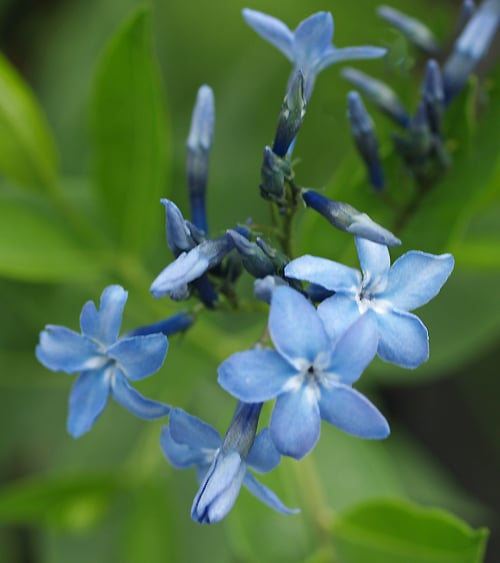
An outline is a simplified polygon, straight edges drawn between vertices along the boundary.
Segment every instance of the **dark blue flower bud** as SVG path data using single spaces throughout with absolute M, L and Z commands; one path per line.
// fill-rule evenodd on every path
M 280 200 L 283 198 L 285 186 L 284 187 L 285 178 L 291 176 L 291 169 L 289 163 L 275 154 L 270 147 L 265 147 L 263 156 L 263 160 L 261 170 L 261 184 L 260 186 L 261 194 L 265 199 Z
M 131 331 L 126 334 L 127 337 L 134 336 L 141 336 L 151 334 L 162 333 L 168 336 L 185 331 L 194 323 L 195 317 L 189 313 L 180 312 L 159 322 L 137 328 Z
M 213 92 L 209 86 L 203 85 L 198 91 L 196 103 L 193 112 L 190 131 L 187 143 L 187 172 L 192 221 L 200 229 L 207 233 L 207 227 L 205 203 L 205 198 L 208 174 L 209 154 L 213 138 L 215 114 Z
M 335 227 L 343 231 L 365 238 L 374 242 L 388 246 L 397 246 L 402 242 L 389 231 L 376 223 L 366 214 L 359 211 L 350 205 L 346 203 L 331 200 L 312 190 L 308 189 L 302 191 L 302 197 L 306 205 L 314 209 L 322 215 Z
M 272 262 L 274 266 L 274 270 L 277 274 L 282 275 L 284 268 L 289 261 L 289 257 L 282 252 L 266 243 L 261 237 L 257 237 L 256 242 L 260 249 L 269 257 Z
M 335 294 L 335 292 L 328 290 L 319 284 L 311 283 L 307 288 L 306 292 L 308 297 L 315 303 L 319 303 Z
M 372 120 L 364 106 L 360 96 L 357 92 L 352 91 L 348 95 L 348 116 L 352 133 L 355 141 L 356 146 L 367 168 L 369 175 L 371 184 L 379 191 L 383 188 L 384 183 L 383 174 L 379 157 L 378 144 L 375 134 L 375 128 Z
M 449 103 L 464 85 L 478 63 L 486 54 L 500 22 L 500 0 L 485 0 L 470 18 L 455 44 L 452 53 L 444 65 L 443 76 L 446 103 Z
M 343 77 L 358 88 L 384 113 L 392 119 L 399 125 L 403 127 L 407 127 L 410 121 L 410 117 L 395 93 L 387 84 L 353 68 L 345 68 L 342 72 Z
M 279 115 L 275 137 L 272 149 L 273 152 L 280 157 L 285 157 L 302 124 L 306 108 L 306 102 L 304 94 L 304 78 L 302 72 L 298 71 L 291 78 L 285 98 Z
M 249 241 L 243 236 L 234 230 L 228 230 L 227 233 L 232 239 L 235 246 L 238 252 L 241 256 L 243 265 L 250 274 L 258 278 L 261 278 L 275 273 L 274 265 L 270 259 L 257 244 Z
M 422 93 L 422 99 L 425 105 L 427 116 L 431 130 L 435 134 L 439 134 L 441 121 L 444 108 L 444 91 L 443 82 L 440 69 L 438 63 L 432 59 L 427 62 L 426 73 Z
M 377 11 L 378 15 L 402 32 L 410 42 L 427 54 L 434 55 L 439 52 L 439 45 L 433 34 L 427 26 L 420 21 L 401 12 L 391 7 L 383 5 L 378 7 Z

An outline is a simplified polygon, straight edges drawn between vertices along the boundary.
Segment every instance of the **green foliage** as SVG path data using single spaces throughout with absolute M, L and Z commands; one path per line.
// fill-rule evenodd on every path
M 161 228 L 161 212 L 158 199 L 164 194 L 168 162 L 168 146 L 166 114 L 158 67 L 152 51 L 151 24 L 151 14 L 148 8 L 142 7 L 137 10 L 121 27 L 111 39 L 100 60 L 94 86 L 92 111 L 95 152 L 95 177 L 96 187 L 104 215 L 112 228 L 114 236 L 122 248 L 135 251 L 143 250 Z
M 44 115 L 36 99 L 28 86 L 4 56 L 0 52 L 0 174 L 4 175 L 21 187 L 37 190 L 54 190 L 58 172 L 58 160 L 53 139 Z
M 473 530 L 463 522 L 447 513 L 437 509 L 421 508 L 399 500 L 379 500 L 357 505 L 334 521 L 333 530 L 336 552 L 339 563 L 402 563 L 477 563 L 482 561 L 487 534 L 486 530 Z

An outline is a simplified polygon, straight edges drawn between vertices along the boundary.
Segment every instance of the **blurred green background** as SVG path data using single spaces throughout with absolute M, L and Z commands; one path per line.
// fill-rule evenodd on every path
M 476 528 L 486 526 L 492 531 L 486 560 L 499 561 L 498 525 L 500 456 L 498 355 L 500 262 L 499 191 L 500 69 L 490 57 L 480 69 L 486 77 L 479 87 L 472 83 L 451 108 L 446 125 L 454 160 L 453 168 L 425 200 L 400 235 L 404 243 L 397 254 L 412 249 L 454 253 L 457 268 L 439 297 L 418 313 L 430 331 L 431 360 L 413 373 L 375 361 L 360 385 L 388 417 L 393 433 L 384 443 L 362 442 L 324 424 L 320 443 L 311 456 L 300 464 L 288 459 L 262 481 L 273 488 L 288 505 L 302 508 L 300 516 L 278 516 L 243 490 L 230 516 L 222 524 L 205 528 L 191 521 L 189 511 L 196 488 L 195 474 L 175 471 L 166 463 L 158 445 L 161 422 L 143 423 L 112 402 L 90 433 L 76 441 L 66 434 L 65 421 L 71 377 L 47 371 L 33 357 L 39 332 L 47 322 L 76 328 L 83 302 L 97 299 L 107 283 L 121 283 L 130 292 L 122 330 L 164 318 L 180 308 L 167 300 L 153 301 L 147 288 L 171 257 L 164 240 L 164 215 L 158 198 L 169 196 L 187 213 L 184 164 L 184 148 L 197 87 L 210 83 L 216 96 L 216 131 L 210 171 L 208 209 L 211 232 L 216 235 L 250 216 L 257 223 L 269 221 L 269 209 L 257 193 L 262 148 L 271 141 L 290 66 L 281 54 L 244 25 L 240 9 L 248 6 L 280 17 L 292 28 L 312 11 L 329 10 L 335 15 L 335 45 L 383 44 L 391 49 L 388 59 L 352 65 L 390 82 L 410 109 L 417 104 L 424 61 L 402 37 L 376 16 L 374 0 L 259 2 L 249 4 L 226 0 L 186 3 L 155 0 L 150 17 L 147 5 L 131 0 L 1 0 L 0 5 L 0 47 L 7 60 L 0 60 L 0 453 L 0 561 L 35 563 L 210 561 L 331 561 L 331 546 L 349 542 L 349 535 L 331 516 L 368 499 L 397 498 L 450 511 Z M 186 336 L 172 338 L 167 359 L 160 373 L 137 385 L 144 394 L 186 409 L 224 432 L 235 404 L 216 384 L 216 366 L 232 352 L 251 346 L 262 330 L 265 317 L 254 313 L 205 315 Z M 394 214 L 370 191 L 347 128 L 345 96 L 349 89 L 336 65 L 320 75 L 296 149 L 298 182 L 354 205 L 391 229 Z M 334 231 L 323 219 L 301 212 L 297 226 L 296 249 L 355 264 L 354 244 L 349 236 Z M 425 20 L 446 46 L 456 31 L 460 2 L 395 0 L 391 4 Z M 387 162 L 388 192 L 397 198 L 411 194 L 411 179 L 391 153 L 391 123 L 373 113 Z M 463 552 L 463 557 L 443 560 L 465 562 L 480 560 Z M 122 26 L 121 42 L 114 34 Z

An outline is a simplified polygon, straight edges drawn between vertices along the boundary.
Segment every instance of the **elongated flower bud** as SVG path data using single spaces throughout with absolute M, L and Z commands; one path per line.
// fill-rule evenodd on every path
M 241 256 L 243 265 L 248 272 L 257 278 L 261 278 L 275 273 L 274 265 L 270 259 L 257 244 L 251 242 L 234 230 L 228 230 L 227 233 L 232 239 L 237 251 Z
M 151 334 L 162 333 L 168 336 L 185 331 L 194 323 L 195 317 L 189 313 L 180 312 L 159 322 L 137 328 L 127 333 L 126 337 L 135 336 L 141 336 Z
M 263 156 L 263 160 L 261 170 L 261 184 L 260 186 L 261 194 L 265 199 L 276 200 L 281 200 L 284 194 L 284 188 L 285 177 L 290 176 L 291 172 L 289 163 L 274 153 L 270 147 L 265 147 Z
M 441 121 L 444 108 L 444 91 L 443 82 L 440 69 L 438 63 L 432 59 L 427 62 L 426 72 L 422 94 L 422 99 L 424 103 L 430 127 L 433 133 L 439 134 Z

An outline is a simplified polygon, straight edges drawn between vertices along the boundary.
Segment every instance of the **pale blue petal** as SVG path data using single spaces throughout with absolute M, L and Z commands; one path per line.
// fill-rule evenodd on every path
M 315 392 L 311 387 L 303 386 L 299 389 L 280 395 L 277 400 L 271 417 L 270 426 L 271 436 L 279 452 L 284 455 L 290 456 L 299 460 L 312 450 L 320 435 L 320 417 L 319 408 Z
M 218 382 L 224 389 L 243 402 L 252 403 L 263 402 L 272 399 L 281 393 L 289 378 L 298 372 L 274 350 L 250 350 L 233 354 L 218 367 Z
M 412 310 L 425 304 L 438 294 L 441 288 L 448 278 L 454 268 L 454 260 L 452 254 L 434 255 L 418 251 L 410 251 L 399 258 L 393 265 L 388 275 L 388 284 L 385 290 L 375 297 L 390 301 L 394 308 L 406 311 Z
M 303 68 L 306 74 L 308 69 L 314 71 L 324 51 L 329 47 L 333 37 L 334 28 L 332 15 L 328 12 L 318 12 L 300 23 L 294 32 L 294 61 L 299 67 Z
M 212 427 L 196 417 L 191 415 L 179 408 L 175 408 L 170 412 L 169 421 L 170 432 L 174 440 L 180 444 L 186 444 L 193 448 L 198 449 L 208 448 L 214 450 L 220 447 L 222 439 L 218 432 Z
M 391 311 L 384 314 L 378 314 L 377 319 L 379 334 L 379 343 L 377 352 L 380 358 L 385 361 L 394 363 L 403 367 L 414 369 L 427 360 L 429 356 L 429 346 L 427 329 L 417 316 L 412 314 L 398 311 Z
M 317 311 L 322 321 L 329 336 L 335 343 L 345 332 L 361 315 L 358 305 L 354 297 L 346 295 L 342 293 L 338 293 L 322 301 L 318 306 Z
M 379 58 L 383 56 L 387 53 L 387 49 L 370 46 L 356 46 L 358 47 L 335 48 L 333 47 L 324 53 L 320 61 L 317 66 L 317 71 L 320 71 L 331 65 L 348 60 L 367 59 Z
M 90 340 L 85 336 L 61 326 L 47 325 L 45 330 L 40 333 L 40 342 L 36 349 L 36 354 L 37 358 L 43 365 L 52 370 L 57 371 L 63 371 L 67 373 L 73 373 L 90 369 L 96 369 L 102 367 L 106 361 L 106 359 L 99 350 L 98 345 Z
M 159 333 L 142 336 L 134 336 L 120 339 L 107 350 L 106 354 L 117 361 L 121 369 L 130 380 L 139 380 L 157 371 L 162 365 L 165 359 L 168 347 L 168 341 L 166 335 Z
M 265 428 L 257 435 L 250 451 L 246 459 L 246 463 L 253 469 L 259 473 L 266 473 L 272 470 L 280 463 L 281 457 L 271 438 L 269 429 Z
M 163 426 L 160 439 L 160 444 L 163 452 L 168 461 L 177 469 L 183 469 L 195 466 L 205 465 L 207 458 L 206 453 L 197 448 L 193 448 L 183 443 L 176 442 L 172 437 L 169 426 Z
M 150 290 L 155 298 L 159 298 L 177 292 L 180 288 L 184 289 L 187 284 L 198 278 L 208 269 L 209 265 L 208 259 L 200 254 L 199 246 L 186 253 L 180 254 L 177 259 L 166 267 L 157 277 L 152 284 Z
M 320 403 L 321 418 L 334 425 L 346 432 L 355 436 L 368 439 L 382 439 L 388 436 L 390 431 L 387 421 L 374 405 L 364 396 L 347 385 L 335 384 L 328 389 L 322 388 Z
M 97 311 L 93 302 L 87 302 L 83 308 L 80 318 L 80 324 L 83 333 L 89 337 L 105 345 L 109 345 L 116 341 L 118 336 L 122 320 L 123 309 L 127 300 L 128 293 L 119 285 L 114 285 L 106 287 L 101 296 L 99 313 Z
M 283 286 L 276 289 L 273 294 L 269 316 L 269 331 L 273 342 L 278 352 L 288 360 L 294 367 L 302 368 L 304 359 L 312 363 L 319 354 L 330 349 L 330 341 L 314 306 L 300 293 L 288 287 Z
M 294 58 L 293 49 L 293 35 L 289 28 L 284 23 L 278 19 L 258 11 L 250 9 L 244 9 L 242 13 L 245 20 L 251 28 L 255 30 L 259 35 L 276 47 L 293 63 Z
M 74 438 L 78 438 L 89 430 L 103 411 L 107 403 L 109 392 L 109 368 L 105 368 L 100 370 L 93 370 L 84 372 L 79 375 L 72 387 L 69 399 L 69 410 L 67 422 L 67 430 Z
M 167 415 L 170 410 L 170 406 L 146 398 L 128 384 L 126 377 L 117 368 L 111 383 L 111 391 L 115 400 L 135 415 L 146 420 L 161 418 Z
M 331 291 L 339 291 L 355 295 L 359 287 L 361 280 L 361 276 L 359 271 L 328 259 L 309 255 L 304 255 L 289 262 L 286 266 L 284 272 L 286 277 L 315 283 L 322 286 Z
M 284 505 L 274 492 L 257 481 L 257 479 L 247 471 L 244 477 L 243 485 L 256 497 L 263 503 L 277 511 L 284 514 L 292 514 L 299 513 L 300 509 L 291 509 Z
M 337 343 L 333 352 L 331 364 L 327 369 L 328 372 L 336 375 L 344 383 L 352 383 L 358 379 L 366 367 L 373 359 L 377 351 L 378 340 L 377 327 L 377 322 L 375 316 L 372 312 L 367 312 L 360 317 L 344 334 Z
M 360 264 L 363 274 L 363 286 L 368 289 L 374 288 L 379 284 L 386 282 L 386 277 L 390 268 L 390 257 L 388 249 L 385 245 L 379 244 L 360 237 L 355 237 L 355 241 L 357 249 Z
M 242 461 L 240 456 L 236 451 L 225 454 L 219 454 L 214 460 L 193 502 L 191 513 L 191 517 L 195 520 L 201 523 L 213 523 L 219 521 L 226 516 L 234 504 L 238 495 L 246 470 L 246 465 Z

